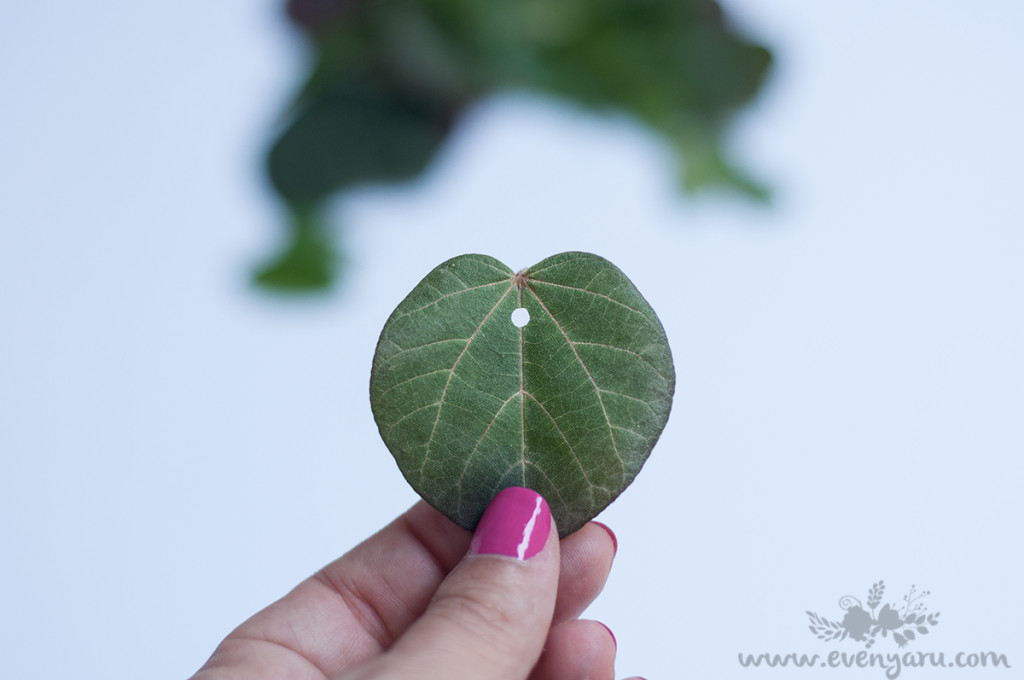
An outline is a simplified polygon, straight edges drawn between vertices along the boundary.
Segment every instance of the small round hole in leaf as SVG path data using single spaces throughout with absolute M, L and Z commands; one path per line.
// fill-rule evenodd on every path
M 521 328 L 527 325 L 530 320 L 530 315 L 527 309 L 521 307 L 514 310 L 511 314 L 511 322 L 517 327 Z

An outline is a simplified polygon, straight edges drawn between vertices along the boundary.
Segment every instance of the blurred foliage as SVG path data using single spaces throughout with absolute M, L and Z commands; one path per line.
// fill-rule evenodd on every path
M 268 153 L 268 170 L 273 186 L 293 214 L 289 241 L 277 256 L 255 275 L 258 282 L 270 288 L 293 290 L 322 289 L 335 280 L 342 261 L 322 213 L 327 199 L 359 184 L 406 181 L 420 176 L 470 105 L 500 90 L 518 89 L 555 97 L 594 111 L 626 112 L 665 138 L 679 156 L 682 185 L 688 192 L 719 185 L 762 200 L 767 190 L 723 156 L 722 141 L 732 114 L 751 100 L 760 87 L 772 57 L 767 49 L 739 35 L 724 18 L 719 4 L 706 0 L 288 0 L 288 17 L 305 32 L 316 51 L 312 71 L 286 115 L 285 126 Z

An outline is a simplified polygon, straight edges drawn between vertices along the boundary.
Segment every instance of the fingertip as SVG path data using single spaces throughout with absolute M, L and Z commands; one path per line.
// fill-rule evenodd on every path
M 609 575 L 615 555 L 615 540 L 607 528 L 596 522 L 591 522 L 561 541 L 561 576 L 559 580 L 559 596 L 554 621 L 558 623 L 578 617 L 603 589 Z
M 525 487 L 509 487 L 498 493 L 485 511 L 474 533 L 469 551 L 475 554 L 500 555 L 526 560 L 540 553 L 549 541 L 554 524 L 547 501 L 538 493 Z
M 541 654 L 555 607 L 560 561 L 560 547 L 555 526 L 544 498 L 533 490 L 513 486 L 500 492 L 487 508 L 473 535 L 468 553 L 439 586 L 427 610 L 388 651 L 389 677 L 424 677 L 414 674 L 425 668 L 447 668 L 449 680 L 478 680 L 513 677 L 519 668 L 532 666 Z
M 602 622 L 598 621 L 599 624 L 604 627 L 608 634 L 611 638 L 617 652 L 617 641 L 615 636 L 612 630 L 607 625 Z
M 617 536 L 609 526 L 603 523 L 598 521 L 594 521 L 593 523 L 605 531 L 608 535 L 612 542 L 613 556 L 617 554 L 618 544 Z
M 546 642 L 544 651 L 529 680 L 614 680 L 614 663 L 616 651 L 615 639 L 608 627 L 598 621 L 588 620 L 573 620 L 558 625 L 551 629 Z

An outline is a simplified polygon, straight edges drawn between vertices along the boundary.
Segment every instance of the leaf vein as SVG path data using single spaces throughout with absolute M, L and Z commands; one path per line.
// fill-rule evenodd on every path
M 448 369 L 439 369 L 416 375 L 394 384 L 378 394 L 377 398 L 382 397 L 398 387 L 408 383 L 434 374 L 447 372 Z
M 561 493 L 559 485 L 554 482 L 539 465 L 532 461 L 526 461 L 525 463 L 517 462 L 506 469 L 501 476 L 502 478 L 514 469 L 523 465 L 531 467 L 538 471 L 555 491 L 555 494 L 562 505 L 566 504 L 565 500 Z M 495 488 L 492 493 L 496 493 L 499 489 Z
M 649 365 L 661 379 L 668 383 L 670 379 L 663 375 L 658 367 L 653 362 L 643 355 L 639 353 L 629 349 L 607 344 L 601 343 L 578 341 L 576 346 L 594 346 L 613 350 L 629 354 L 637 357 Z
M 515 275 L 507 266 L 503 268 L 495 265 L 491 262 L 485 260 L 479 259 L 474 258 L 474 261 L 497 271 L 501 273 L 506 276 L 511 277 Z
M 532 393 L 524 392 L 524 394 L 532 399 L 537 404 L 552 423 L 559 435 L 560 435 L 572 454 L 583 476 L 587 483 L 591 498 L 591 502 L 594 502 L 594 492 L 593 494 L 594 485 L 589 476 L 579 456 L 554 417 L 546 408 Z M 524 467 L 525 465 L 525 456 L 524 458 Z
M 398 426 L 401 422 L 414 415 L 420 411 L 434 407 L 439 403 L 434 401 L 433 403 L 417 408 L 405 414 L 398 420 L 393 423 L 387 425 L 388 429 L 393 429 Z
M 604 394 L 608 394 L 641 403 L 654 413 L 654 409 L 650 403 L 638 397 L 606 389 L 599 389 Z
M 392 360 L 396 357 L 408 352 L 414 351 L 443 343 L 454 342 L 467 342 L 472 338 L 449 338 L 445 339 L 437 340 L 425 344 L 407 348 L 402 348 L 397 352 L 388 356 L 388 360 Z
M 522 462 L 523 466 L 522 473 L 522 485 L 526 486 L 526 425 L 525 398 L 521 398 L 521 442 Z M 525 394 L 524 348 L 524 335 L 523 328 L 519 327 L 520 350 L 519 354 L 520 362 L 520 389 L 519 391 L 521 396 Z M 519 293 L 520 297 L 519 302 L 521 308 L 521 287 Z
M 471 461 L 485 438 L 505 407 L 517 396 L 521 396 L 521 392 L 517 392 L 507 398 L 496 411 L 494 416 L 491 420 L 467 457 L 466 461 L 456 485 L 457 493 L 458 491 L 457 504 L 461 510 L 462 504 L 462 481 L 470 465 Z
M 559 330 L 572 350 L 576 358 L 595 390 L 596 395 L 607 425 L 609 429 L 609 436 L 613 450 L 622 467 L 624 473 L 626 467 L 614 436 L 614 432 L 600 389 L 586 364 L 580 355 L 575 345 L 561 324 L 528 283 L 526 287 Z
M 579 256 L 557 261 L 539 269 L 531 267 L 524 272 L 526 276 L 531 277 L 531 278 L 539 272 L 546 271 L 555 267 L 562 266 L 576 261 L 588 259 L 587 255 L 581 255 Z
M 427 462 L 429 460 L 433 439 L 437 429 L 447 392 L 458 365 L 483 327 L 514 287 L 513 283 L 486 314 L 472 334 L 452 366 L 439 400 L 437 414 L 426 444 L 426 452 L 419 471 L 421 479 Z
M 443 294 L 437 297 L 430 302 L 420 307 L 397 314 L 394 318 L 399 319 L 427 309 L 445 299 L 468 292 L 506 283 L 506 281 L 496 281 L 490 283 L 467 287 L 449 293 Z
M 583 288 L 545 281 L 531 279 L 529 283 L 546 285 L 590 294 L 623 307 L 632 312 L 641 316 L 653 325 L 654 323 L 653 319 L 644 312 L 602 293 Z

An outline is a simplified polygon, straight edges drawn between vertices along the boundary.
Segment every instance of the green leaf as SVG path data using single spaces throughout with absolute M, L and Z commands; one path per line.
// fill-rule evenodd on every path
M 275 258 L 262 266 L 254 273 L 254 281 L 268 289 L 283 292 L 308 292 L 316 290 L 326 290 L 334 280 L 337 271 L 341 265 L 341 259 L 334 250 L 328 234 L 316 215 L 311 213 L 297 213 L 290 229 L 287 247 Z
M 763 85 L 772 63 L 771 52 L 736 29 L 716 0 L 466 0 L 375 2 L 344 0 L 288 0 L 289 16 L 309 34 L 313 68 L 289 110 L 266 161 L 273 188 L 292 211 L 321 211 L 331 197 L 365 183 L 412 181 L 423 174 L 469 109 L 485 98 L 507 91 L 527 91 L 600 114 L 626 115 L 641 123 L 670 144 L 678 159 L 680 184 L 687 193 L 724 188 L 764 202 L 771 197 L 767 188 L 729 153 L 728 133 L 736 112 L 749 105 Z M 283 254 L 284 271 L 256 279 L 265 285 L 295 289 L 323 287 L 333 274 L 322 259 Z M 302 266 L 315 267 L 308 275 L 299 270 Z M 325 245 L 339 250 L 326 236 Z
M 422 173 L 445 138 L 451 126 L 453 113 L 445 108 L 403 92 L 363 79 L 353 78 L 341 82 L 300 110 L 289 126 L 271 148 L 268 158 L 268 170 L 275 189 L 292 206 L 300 210 L 308 210 L 317 206 L 335 192 L 363 183 L 408 181 Z
M 459 525 L 472 530 L 495 493 L 508 486 L 527 486 L 546 496 L 562 537 L 578 529 L 614 500 L 633 481 L 659 437 L 669 415 L 675 379 L 671 355 L 663 327 L 647 302 L 622 272 L 605 259 L 586 253 L 572 252 L 553 256 L 517 274 L 493 257 L 467 254 L 447 261 L 428 274 L 392 313 L 381 334 L 373 363 L 370 388 L 372 408 L 380 433 L 408 482 L 429 503 Z M 527 309 L 529 321 L 520 328 L 511 316 L 519 308 Z

